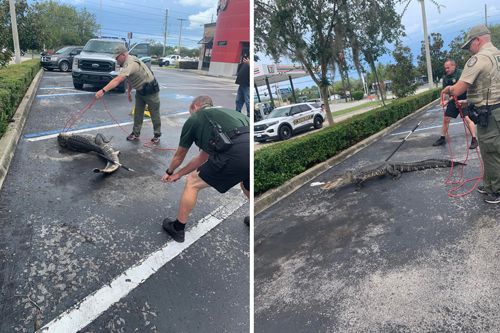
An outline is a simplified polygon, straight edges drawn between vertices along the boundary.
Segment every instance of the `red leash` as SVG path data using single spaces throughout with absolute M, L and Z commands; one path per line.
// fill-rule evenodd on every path
M 81 109 L 78 111 L 71 114 L 68 118 L 66 122 L 62 132 L 69 131 L 75 124 L 83 115 L 87 111 L 91 109 L 97 101 L 95 97 Z M 144 147 L 163 151 L 176 151 L 176 148 L 164 148 L 156 146 L 153 143 L 140 140 L 143 144 Z M 107 107 L 106 103 L 105 103 L 104 99 L 101 99 L 105 110 L 111 118 L 126 135 L 128 133 L 120 124 L 117 119 L 113 116 Z
M 448 144 L 448 148 L 450 156 L 452 163 L 449 174 L 446 180 L 445 179 L 445 184 L 459 184 L 453 188 L 448 191 L 448 197 L 458 198 L 469 194 L 476 189 L 479 183 L 483 177 L 483 163 L 479 151 L 477 147 L 475 149 L 478 159 L 480 163 L 480 176 L 465 180 L 463 180 L 464 167 L 467 162 L 469 158 L 469 137 L 461 104 L 458 101 L 457 97 L 453 95 L 453 100 L 460 114 L 463 123 L 466 141 L 466 156 L 461 167 L 460 175 L 459 179 L 454 181 L 452 180 L 454 164 L 453 163 L 454 159 L 452 150 L 451 145 L 451 140 L 447 130 L 446 136 Z M 474 186 L 465 192 L 457 194 L 456 192 L 462 188 L 466 184 L 475 180 Z M 441 97 L 441 105 L 444 106 L 444 94 Z M 443 115 L 443 123 L 444 121 L 445 113 Z

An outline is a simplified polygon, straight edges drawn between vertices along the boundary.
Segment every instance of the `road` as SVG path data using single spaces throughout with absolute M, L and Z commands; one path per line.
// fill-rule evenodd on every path
M 212 188 L 202 191 L 187 228 L 185 244 L 174 243 L 160 226 L 164 217 L 175 217 L 185 180 L 172 184 L 163 184 L 160 179 L 173 155 L 172 148 L 176 148 L 182 126 L 188 116 L 188 105 L 195 96 L 205 94 L 212 96 L 216 105 L 233 107 L 236 87 L 231 79 L 217 78 L 176 70 L 163 70 L 153 67 L 160 86 L 162 130 L 160 149 L 151 149 L 138 142 L 130 143 L 124 139 L 131 131 L 131 105 L 124 94 L 113 92 L 106 94 L 104 103 L 99 102 L 83 114 L 73 128 L 90 134 L 102 133 L 109 137 L 114 148 L 121 151 L 120 162 L 136 170 L 132 173 L 122 169 L 109 176 L 91 173 L 94 167 L 102 167 L 105 163 L 96 156 L 66 151 L 58 147 L 55 135 L 64 129 L 66 121 L 91 100 L 97 88 L 86 85 L 84 91 L 73 90 L 71 73 L 45 72 L 30 111 L 22 136 L 0 194 L 0 332 L 33 332 L 35 325 L 48 327 L 48 332 L 248 332 L 249 323 L 249 229 L 242 223 L 249 210 L 248 203 L 237 186 L 222 196 Z M 146 142 L 152 137 L 151 121 L 145 121 L 140 138 Z M 194 146 L 189 152 L 188 159 L 198 153 Z
M 447 146 L 433 147 L 432 143 L 438 138 L 442 115 L 440 108 L 433 105 L 415 119 L 404 121 L 399 127 L 309 182 L 298 190 L 255 217 L 255 332 L 262 332 L 484 332 L 500 332 L 500 290 L 500 229 L 497 206 L 484 203 L 481 195 L 475 191 L 461 198 L 450 198 L 447 192 L 455 186 L 444 184 L 449 174 L 449 169 L 435 169 L 403 174 L 399 181 L 386 178 L 369 181 L 360 191 L 351 186 L 325 192 L 313 183 L 332 180 L 348 171 L 383 162 L 420 119 L 422 124 L 390 161 L 416 161 L 428 158 L 450 158 Z M 450 127 L 454 158 L 464 160 L 467 153 L 463 125 L 456 119 Z M 480 176 L 480 165 L 476 152 L 471 152 L 464 173 L 465 180 Z M 459 178 L 460 168 L 455 168 L 455 179 Z M 461 191 L 473 186 L 473 181 Z

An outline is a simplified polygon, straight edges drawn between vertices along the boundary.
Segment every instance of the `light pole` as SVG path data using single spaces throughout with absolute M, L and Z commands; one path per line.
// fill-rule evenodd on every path
M 9 0 L 12 31 L 13 41 L 14 45 L 15 59 L 15 63 L 20 65 L 21 61 L 20 55 L 19 40 L 18 35 L 17 24 L 15 8 L 15 1 L 13 0 Z
M 429 89 L 432 89 L 433 85 L 432 67 L 430 53 L 429 41 L 427 29 L 427 23 L 426 18 L 425 5 L 424 0 L 417 0 L 420 2 L 422 13 L 423 26 L 424 34 L 424 43 L 426 55 L 427 72 L 428 76 L 428 81 Z

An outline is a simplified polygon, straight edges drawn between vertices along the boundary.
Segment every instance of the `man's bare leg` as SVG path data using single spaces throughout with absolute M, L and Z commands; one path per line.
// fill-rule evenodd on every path
M 209 185 L 199 177 L 199 171 L 194 171 L 187 176 L 186 183 L 181 199 L 178 212 L 177 219 L 181 224 L 186 224 L 190 213 L 195 206 L 197 201 L 197 196 L 199 191 L 204 188 L 209 187 Z

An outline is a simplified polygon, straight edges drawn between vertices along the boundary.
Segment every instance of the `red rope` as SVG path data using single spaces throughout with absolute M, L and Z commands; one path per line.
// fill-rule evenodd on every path
M 449 197 L 457 198 L 462 197 L 469 194 L 476 189 L 479 183 L 483 177 L 483 165 L 478 148 L 476 146 L 475 150 L 479 160 L 480 164 L 480 176 L 465 180 L 463 180 L 464 167 L 467 162 L 469 158 L 470 145 L 469 144 L 468 126 L 466 124 L 461 104 L 458 101 L 457 97 L 453 95 L 453 102 L 456 106 L 460 114 L 464 128 L 466 143 L 466 156 L 461 166 L 460 177 L 458 180 L 451 180 L 452 176 L 453 176 L 454 162 L 453 152 L 451 146 L 451 140 L 449 136 L 448 131 L 445 134 L 448 144 L 448 148 L 450 156 L 452 163 L 449 174 L 445 181 L 446 185 L 453 184 L 451 185 L 459 184 L 455 187 L 454 187 L 447 192 Z M 476 181 L 472 188 L 463 193 L 456 194 L 456 192 L 462 188 L 466 184 L 473 181 Z M 444 110 L 444 95 L 441 95 L 441 104 Z M 445 121 L 445 110 L 443 113 L 443 124 Z
M 155 145 L 151 142 L 146 142 L 140 139 L 139 139 L 141 143 L 142 142 L 144 147 L 163 151 L 176 151 L 176 148 L 165 148 L 159 147 Z M 128 134 L 128 130 L 127 132 L 120 124 L 116 118 L 112 115 L 107 106 L 104 100 L 105 99 L 101 99 L 102 103 L 103 103 L 104 109 L 118 126 L 125 134 Z
M 95 104 L 96 100 L 95 98 L 78 111 L 70 114 L 65 124 L 62 132 L 70 131 L 68 130 L 72 127 L 73 127 L 76 122 L 82 117 L 84 113 L 88 110 Z

